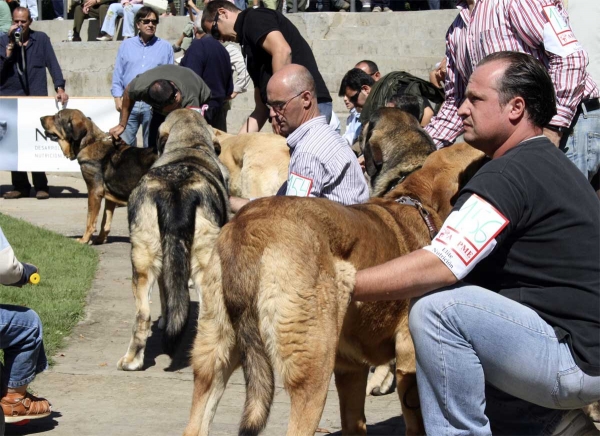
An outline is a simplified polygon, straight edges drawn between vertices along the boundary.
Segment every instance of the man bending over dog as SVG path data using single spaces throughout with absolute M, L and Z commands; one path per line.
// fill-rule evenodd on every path
M 426 432 L 431 435 L 550 434 L 564 412 L 555 409 L 576 409 L 600 399 L 600 206 L 592 188 L 577 167 L 543 135 L 543 129 L 556 113 L 556 99 L 553 84 L 543 64 L 527 54 L 500 51 L 483 59 L 469 80 L 465 100 L 458 112 L 464 122 L 465 140 L 492 158 L 462 189 L 452 212 L 431 245 L 381 265 L 357 272 L 353 300 L 390 300 L 420 297 L 410 309 L 409 324 L 416 351 L 418 388 Z
M 303 66 L 292 64 L 284 67 L 273 75 L 269 81 L 267 88 L 269 114 L 276 132 L 287 139 L 287 143 L 290 150 L 290 161 L 287 180 L 276 195 L 288 195 L 308 197 L 323 197 L 347 205 L 366 202 L 369 197 L 368 187 L 356 157 L 348 144 L 327 122 L 325 116 L 321 115 L 318 106 L 315 83 L 311 73 Z M 236 212 L 250 200 L 237 197 L 230 197 L 231 209 Z
M 161 65 L 136 76 L 127 86 L 123 93 L 122 107 L 119 124 L 110 129 L 109 133 L 117 140 L 125 130 L 129 117 L 136 102 L 142 101 L 152 106 L 152 117 L 150 123 L 148 145 L 157 152 L 157 141 L 158 129 L 169 113 L 180 108 L 190 108 L 201 110 L 202 106 L 210 99 L 211 93 L 210 89 L 198 75 L 188 68 L 172 65 Z

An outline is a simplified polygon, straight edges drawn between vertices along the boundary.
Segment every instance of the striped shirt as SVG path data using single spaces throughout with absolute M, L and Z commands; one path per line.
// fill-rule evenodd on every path
M 324 197 L 342 204 L 347 205 L 366 202 L 369 198 L 369 189 L 356 157 L 346 141 L 327 124 L 325 115 L 308 120 L 287 137 L 287 143 L 290 149 L 290 159 L 286 195 L 290 195 L 310 197 Z
M 457 112 L 463 101 L 469 78 L 476 66 L 485 56 L 498 51 L 516 51 L 529 54 L 540 60 L 546 67 L 555 86 L 557 98 L 557 115 L 550 121 L 550 125 L 569 127 L 580 102 L 600 95 L 598 87 L 586 71 L 588 56 L 584 50 L 579 49 L 564 56 L 547 51 L 550 46 L 548 38 L 552 23 L 547 15 L 549 6 L 553 12 L 557 12 L 568 24 L 568 16 L 560 0 L 476 0 L 474 8 L 471 12 L 465 0 L 460 0 L 457 6 L 460 12 L 446 34 L 447 77 L 445 83 L 446 100 L 439 112 L 426 128 L 438 147 L 449 145 L 463 132 L 463 123 Z

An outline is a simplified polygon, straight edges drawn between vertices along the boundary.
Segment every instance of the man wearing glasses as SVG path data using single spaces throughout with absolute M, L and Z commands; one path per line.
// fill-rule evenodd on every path
M 370 60 L 362 60 L 356 64 L 354 68 L 357 68 L 363 71 L 373 78 L 375 82 L 379 81 L 382 77 L 378 67 L 376 63 Z
M 121 43 L 117 56 L 113 73 L 111 93 L 114 98 L 116 110 L 121 113 L 124 89 L 138 75 L 158 66 L 174 63 L 173 49 L 168 42 L 159 38 L 155 35 L 159 19 L 155 11 L 147 6 L 142 6 L 136 14 L 135 21 L 139 32 L 138 36 L 126 40 Z M 145 148 L 149 147 L 149 128 L 152 115 L 152 109 L 146 102 L 138 101 L 134 105 L 128 119 L 122 138 L 127 144 L 135 146 L 137 133 L 141 124 L 143 133 L 143 144 Z
M 255 87 L 255 108 L 238 133 L 258 132 L 269 118 L 269 111 L 266 106 L 267 98 L 267 85 L 272 75 L 285 66 L 292 63 L 304 66 L 312 75 L 316 84 L 316 97 L 320 112 L 325 116 L 328 123 L 331 119 L 332 109 L 332 99 L 317 66 L 314 56 L 310 47 L 293 24 L 279 12 L 265 8 L 249 9 L 242 11 L 226 0 L 214 0 L 205 6 L 202 17 L 203 28 L 215 38 L 224 41 L 235 41 L 240 43 L 247 67 Z
M 342 84 L 345 85 L 344 91 L 345 95 L 349 102 L 353 104 L 359 113 L 365 104 L 375 82 L 373 77 L 359 68 L 355 68 L 347 72 L 342 80 Z
M 149 129 L 149 145 L 157 152 L 157 136 L 159 127 L 169 113 L 179 108 L 191 108 L 199 110 L 207 103 L 211 95 L 210 89 L 198 75 L 188 68 L 172 65 L 161 65 L 136 76 L 127 86 L 123 93 L 123 97 L 120 121 L 118 125 L 110 129 L 110 134 L 117 140 L 125 130 L 131 111 L 137 101 L 142 101 L 152 106 L 152 116 Z
M 287 195 L 307 197 L 323 197 L 347 205 L 366 202 L 369 197 L 369 190 L 357 159 L 347 142 L 328 125 L 325 117 L 320 113 L 317 101 L 315 81 L 307 69 L 299 65 L 292 64 L 284 67 L 273 75 L 267 86 L 267 105 L 274 128 L 280 135 L 286 137 L 290 152 L 290 161 L 287 181 L 280 189 L 277 195 Z M 230 202 L 233 212 L 238 210 L 250 200 L 231 196 Z

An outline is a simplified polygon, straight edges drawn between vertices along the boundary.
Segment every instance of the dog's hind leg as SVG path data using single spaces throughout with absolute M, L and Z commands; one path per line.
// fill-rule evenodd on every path
M 326 400 L 329 384 L 334 368 L 339 337 L 354 284 L 355 270 L 351 264 L 343 261 L 334 261 L 333 281 L 327 271 L 320 271 L 316 284 L 311 293 L 311 298 L 300 305 L 294 301 L 296 297 L 290 300 L 297 309 L 294 314 L 298 319 L 281 319 L 281 324 L 277 329 L 279 333 L 281 363 L 280 367 L 284 384 L 291 397 L 291 413 L 287 432 L 288 436 L 314 435 L 319 423 Z M 367 369 L 365 367 L 363 375 L 364 380 L 357 395 L 365 396 Z M 285 315 L 292 306 L 281 305 L 280 312 Z
M 156 277 L 161 274 L 161 267 L 159 255 L 157 251 L 158 247 L 152 248 L 151 241 L 157 239 L 157 235 L 152 236 L 150 231 L 139 232 L 137 228 L 131 232 L 132 244 L 132 288 L 136 305 L 136 317 L 133 327 L 132 337 L 126 354 L 118 361 L 117 368 L 123 370 L 139 370 L 143 368 L 145 346 L 150 329 L 151 316 L 149 298 Z
M 336 365 L 335 374 L 335 379 L 340 405 L 340 413 L 343 435 L 364 435 L 367 433 L 364 409 L 368 371 L 368 366 L 359 365 L 351 366 L 347 362 L 344 366 Z
M 203 287 L 206 290 L 191 358 L 194 375 L 194 389 L 189 423 L 184 432 L 184 436 L 209 436 L 210 427 L 219 402 L 230 376 L 240 363 L 240 356 L 236 346 L 235 333 L 227 313 L 223 297 L 221 281 L 221 269 L 219 257 L 215 255 L 202 281 Z
M 114 211 L 116 203 L 112 201 L 105 197 L 105 203 L 103 217 L 102 221 L 99 235 L 94 239 L 94 245 L 100 245 L 105 243 L 110 232 Z

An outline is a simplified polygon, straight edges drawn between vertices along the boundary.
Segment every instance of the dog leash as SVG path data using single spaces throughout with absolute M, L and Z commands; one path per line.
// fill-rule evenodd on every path
M 416 208 L 420 214 L 427 226 L 429 231 L 430 239 L 433 240 L 435 236 L 438 232 L 437 228 L 430 213 L 425 209 L 421 202 L 415 199 L 408 196 L 402 196 L 394 200 L 400 204 L 412 206 Z

